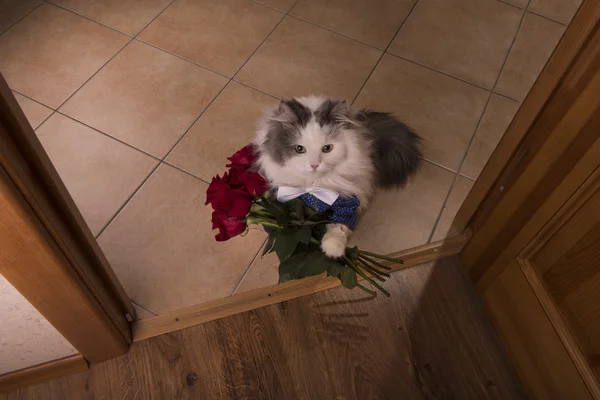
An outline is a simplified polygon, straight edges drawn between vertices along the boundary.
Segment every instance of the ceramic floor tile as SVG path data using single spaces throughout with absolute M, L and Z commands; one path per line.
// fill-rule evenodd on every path
M 381 52 L 365 45 L 297 19 L 288 16 L 277 28 L 236 76 L 236 79 L 280 98 L 313 94 L 324 94 L 328 96 L 353 99 L 379 59 Z
M 51 0 L 51 2 L 58 5 L 130 35 L 136 35 L 172 1 L 170 0 L 90 0 L 86 1 L 74 0 Z
M 391 55 L 386 54 L 363 89 L 355 102 L 355 106 L 380 111 L 391 112 L 410 126 L 425 139 L 424 154 L 426 158 L 456 171 L 459 167 L 487 100 L 488 92 L 469 84 L 414 64 Z
M 145 41 L 191 60 L 228 76 L 233 76 L 281 19 L 284 14 L 249 0 L 177 0 L 147 28 L 140 35 L 141 40 Z
M 148 45 L 137 41 L 133 41 L 61 108 L 62 112 L 97 129 L 159 158 L 164 157 L 226 83 L 226 78 Z
M 394 40 L 389 50 L 392 53 L 429 67 L 452 75 L 489 89 L 493 87 L 517 30 L 524 11 L 495 0 L 420 0 Z
M 373 252 L 386 254 L 425 244 L 428 240 L 454 178 L 454 173 L 424 161 L 422 168 L 405 189 L 399 190 L 379 191 L 370 205 L 368 210 L 360 219 L 355 233 L 351 240 L 351 245 L 357 244 L 362 249 Z
M 2 0 L 0 3 L 0 34 L 6 30 L 29 12 L 43 2 L 40 0 Z
M 529 0 L 499 0 L 505 3 L 509 4 L 522 8 L 526 8 L 529 2 Z
M 495 91 L 520 101 L 524 100 L 557 44 L 565 29 L 562 25 L 531 13 L 527 13 L 512 49 L 498 81 Z
M 23 111 L 33 129 L 37 128 L 53 111 L 53 110 L 17 93 L 13 92 L 13 94 L 19 105 Z
M 441 240 L 447 237 L 451 237 L 460 234 L 460 232 L 451 226 L 456 214 L 475 182 L 459 175 L 450 193 L 447 201 L 443 209 L 439 220 L 432 237 L 431 241 Z
M 60 114 L 54 113 L 36 132 L 49 157 L 94 235 L 99 232 L 134 192 L 157 164 L 158 161 L 113 139 Z
M 262 257 L 259 255 L 256 259 L 234 294 L 239 294 L 248 291 L 278 284 L 279 276 L 278 268 L 279 264 L 279 261 L 275 253 L 271 253 Z
M 375 0 L 371 1 L 359 0 L 333 0 L 329 1 L 313 0 L 300 0 L 292 10 L 291 14 L 340 33 L 378 48 L 384 50 L 393 38 L 402 23 L 414 5 L 415 0 Z
M 153 317 L 156 315 L 143 308 L 134 303 L 133 302 L 133 306 L 136 312 L 136 320 L 139 320 Z
M 583 0 L 531 0 L 528 9 L 536 13 L 565 24 L 569 23 L 581 4 Z
M 255 136 L 257 120 L 268 107 L 277 106 L 279 100 L 232 81 L 211 105 L 166 159 L 170 163 L 207 181 L 217 174 L 222 175 L 228 162 L 226 158 L 230 156 L 244 146 L 253 141 Z
M 287 13 L 294 5 L 297 1 L 298 0 L 256 0 L 257 2 L 276 9 L 282 12 Z
M 55 109 L 127 43 L 128 37 L 70 12 L 49 4 L 43 4 L 14 26 L 0 37 L 0 70 L 11 88 Z
M 505 132 L 517 111 L 520 104 L 516 101 L 504 97 L 493 93 L 481 122 L 474 137 L 460 171 L 462 174 L 476 180 Z
M 159 167 L 99 238 L 99 243 L 128 294 L 137 303 L 159 314 L 230 295 L 265 239 L 265 234 L 258 230 L 252 230 L 244 237 L 238 237 L 226 242 L 217 242 L 214 238 L 215 232 L 211 230 L 211 208 L 204 205 L 207 185 L 201 181 L 164 163 Z

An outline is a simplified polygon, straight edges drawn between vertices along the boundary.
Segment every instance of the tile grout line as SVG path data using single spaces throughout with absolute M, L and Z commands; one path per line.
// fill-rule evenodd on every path
M 383 49 L 375 46 L 345 34 L 340 32 L 338 32 L 332 29 L 316 23 L 305 19 L 299 16 L 293 14 L 289 14 L 290 17 L 307 23 L 314 26 L 328 31 L 352 40 L 376 50 L 381 51 L 386 51 Z M 392 42 L 396 35 L 396 33 L 390 42 Z
M 109 29 L 116 32 L 127 36 L 131 38 L 135 37 L 130 34 L 121 31 L 117 29 L 103 23 L 99 21 L 92 19 L 92 18 L 69 9 L 59 4 L 57 4 L 51 1 L 45 0 L 43 0 L 43 3 L 50 4 L 48 5 L 54 6 L 75 15 L 85 19 L 92 22 L 96 23 Z
M 353 99 L 350 104 L 352 106 L 368 82 L 383 58 L 387 52 L 389 48 L 404 25 L 411 15 L 413 11 L 416 7 L 419 1 L 420 0 L 416 0 L 412 7 L 409 11 L 390 41 L 371 71 L 359 89 L 357 93 Z
M 164 160 L 162 163 L 177 170 L 190 176 L 201 181 L 206 184 L 208 185 L 211 183 L 204 179 L 192 173 L 187 171 L 182 168 L 175 165 L 168 161 Z
M 524 11 L 517 29 L 497 76 L 491 91 L 490 90 L 489 95 L 480 117 L 476 125 L 474 132 L 471 137 L 462 158 L 455 176 L 447 195 L 443 203 L 435 223 L 429 236 L 428 243 L 430 242 L 434 234 L 450 196 L 453 189 L 459 176 L 461 176 L 460 172 L 476 135 L 478 129 L 488 108 L 492 95 L 497 84 L 519 34 L 525 17 L 526 11 Z M 529 0 L 528 5 L 530 4 L 531 0 Z
M 527 6 L 523 7 L 521 7 L 517 5 L 506 2 L 508 1 L 500 0 L 496 0 L 502 3 L 513 7 L 519 9 L 523 10 L 529 13 L 540 17 L 550 21 L 561 25 L 566 27 L 568 24 L 563 23 L 547 16 L 545 16 L 534 11 L 528 9 L 529 5 L 530 5 L 530 1 L 529 0 Z
M 96 132 L 101 134 L 132 149 L 152 158 L 157 161 L 161 162 L 161 159 L 147 152 L 119 139 L 92 126 L 60 111 L 56 110 L 54 113 L 58 114 L 82 125 L 95 131 Z
M 296 0 L 288 12 L 284 13 L 281 19 L 273 28 L 268 34 L 259 44 L 250 55 L 238 69 L 232 76 L 231 79 L 232 81 L 250 60 L 274 32 L 281 24 L 285 20 L 289 13 L 295 6 L 300 0 Z
M 138 307 L 152 314 L 154 315 L 152 316 L 158 316 L 159 314 L 143 306 L 138 302 L 131 299 L 130 299 L 132 303 L 133 304 Z
M 264 39 L 256 48 L 252 53 L 240 67 L 230 80 L 227 85 L 232 82 L 237 75 L 256 53 L 262 46 L 266 41 L 285 19 L 289 14 L 289 13 L 296 5 L 300 0 L 296 0 L 289 10 L 285 13 L 281 19 Z M 248 266 L 240 278 L 237 284 L 234 288 L 230 296 L 233 296 L 240 286 L 245 278 L 261 250 L 267 241 L 267 237 L 265 240 L 249 263 Z
M 42 1 L 40 3 L 29 11 L 25 13 L 22 17 L 18 18 L 15 22 L 9 25 L 4 31 L 0 32 L 0 36 L 7 32 L 21 21 L 31 14 L 43 4 L 46 2 Z
M 55 114 L 56 112 L 55 110 L 51 110 L 53 111 L 42 121 L 36 126 L 38 127 L 32 127 L 35 134 L 35 130 L 36 132 L 38 128 L 39 128 Z
M 53 111 L 55 111 L 57 110 L 45 104 L 40 102 L 41 101 L 36 100 L 31 97 L 20 92 L 14 89 L 10 89 L 11 91 L 20 95 L 40 105 Z
M 175 0 L 172 0 L 169 4 L 164 7 L 160 12 L 133 37 L 125 35 L 131 39 L 101 66 L 98 70 L 94 73 L 82 84 L 65 100 L 55 109 L 58 110 L 68 102 L 72 98 L 92 79 L 98 74 L 115 58 L 126 48 L 130 45 L 133 40 L 151 24 L 168 8 L 172 5 Z
M 488 92 L 493 92 L 495 93 L 493 88 L 489 89 L 461 78 L 452 75 L 442 71 L 432 68 L 420 63 L 401 56 L 395 54 L 390 52 L 386 52 L 386 54 L 421 67 L 426 69 L 454 79 L 470 85 L 479 89 L 484 90 Z M 512 98 L 506 95 L 500 95 L 507 98 L 511 100 L 518 101 L 518 100 Z M 502 63 L 501 70 L 504 65 Z
M 265 246 L 268 239 L 267 237 L 259 247 L 258 251 L 256 253 L 252 258 L 249 264 L 245 270 L 236 286 L 234 288 L 230 296 L 233 296 L 237 291 L 243 282 L 245 278 L 249 272 L 255 261 L 258 258 L 261 251 L 264 247 Z
M 483 108 L 470 140 L 463 156 L 459 165 L 458 171 L 456 172 L 440 210 L 428 238 L 427 243 L 430 243 L 440 220 L 444 210 L 452 192 L 460 174 L 460 170 L 468 153 L 468 151 L 473 140 L 482 121 L 490 101 L 493 92 L 489 92 L 487 101 Z
M 273 7 L 256 0 L 249 0 L 252 2 L 260 5 L 265 7 L 279 12 L 283 14 L 285 14 L 289 13 L 299 0 L 294 3 L 287 12 Z
M 148 180 L 156 171 L 163 163 L 173 167 L 175 167 L 170 164 L 165 162 L 165 160 L 173 150 L 185 136 L 187 133 L 196 123 L 208 109 L 223 91 L 227 87 L 229 83 L 226 83 L 204 109 L 202 111 L 199 116 L 195 119 L 174 144 L 165 155 L 159 161 L 155 167 L 151 171 L 148 175 L 136 189 L 125 201 L 119 208 L 116 212 L 96 235 L 97 240 L 101 235 L 116 218 L 125 207 L 137 193 Z M 191 177 L 198 178 L 194 176 L 188 173 Z

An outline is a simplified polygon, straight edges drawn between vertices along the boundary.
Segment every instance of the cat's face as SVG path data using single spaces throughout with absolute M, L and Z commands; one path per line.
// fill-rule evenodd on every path
M 344 134 L 346 126 L 350 121 L 348 117 L 349 109 L 347 102 L 327 100 L 321 104 L 307 105 L 294 100 L 283 100 L 278 109 L 271 119 L 269 130 L 265 139 L 263 151 L 268 152 L 272 159 L 284 168 L 293 170 L 297 174 L 302 174 L 308 178 L 321 176 L 335 171 L 347 157 L 348 149 L 347 139 Z

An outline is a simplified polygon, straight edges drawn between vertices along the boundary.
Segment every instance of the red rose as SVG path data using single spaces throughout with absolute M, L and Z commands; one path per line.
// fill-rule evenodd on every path
M 252 204 L 253 197 L 242 188 L 232 188 L 228 183 L 230 177 L 226 172 L 222 179 L 217 175 L 212 181 L 207 190 L 207 199 L 205 204 L 211 204 L 214 211 L 227 217 L 241 218 L 246 216 L 249 212 Z
M 231 161 L 231 163 L 226 165 L 226 167 L 240 169 L 248 169 L 253 163 L 256 157 L 255 154 L 254 145 L 251 144 L 247 146 L 236 152 L 236 153 L 227 159 Z
M 267 183 L 263 177 L 259 173 L 244 171 L 246 172 L 241 173 L 237 178 L 247 192 L 255 198 L 260 196 L 267 191 L 268 187 Z
M 220 214 L 219 215 L 216 211 L 212 213 L 212 229 L 218 229 L 219 233 L 215 237 L 217 241 L 225 241 L 244 232 L 246 229 L 246 224 L 241 220 L 234 218 L 228 218 Z

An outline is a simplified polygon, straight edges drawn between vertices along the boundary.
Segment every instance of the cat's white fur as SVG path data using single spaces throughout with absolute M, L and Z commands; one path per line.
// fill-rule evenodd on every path
M 313 116 L 305 127 L 301 129 L 301 136 L 297 144 L 304 146 L 307 152 L 294 156 L 283 165 L 274 161 L 270 155 L 262 151 L 257 161 L 271 186 L 320 187 L 334 191 L 343 196 L 356 196 L 360 202 L 360 212 L 365 210 L 373 193 L 375 171 L 370 155 L 370 145 L 362 131 L 361 125 L 353 125 L 330 140 Z M 343 256 L 351 231 L 343 224 L 329 224 L 327 232 L 322 241 L 322 249 L 328 256 L 336 258 Z M 259 123 L 255 143 L 261 148 L 265 142 L 268 130 L 268 120 L 276 117 L 276 110 L 267 113 Z M 317 96 L 310 96 L 295 99 L 314 112 L 327 98 Z M 323 146 L 333 144 L 333 150 L 327 154 L 322 151 Z M 310 165 L 319 165 L 315 172 Z

